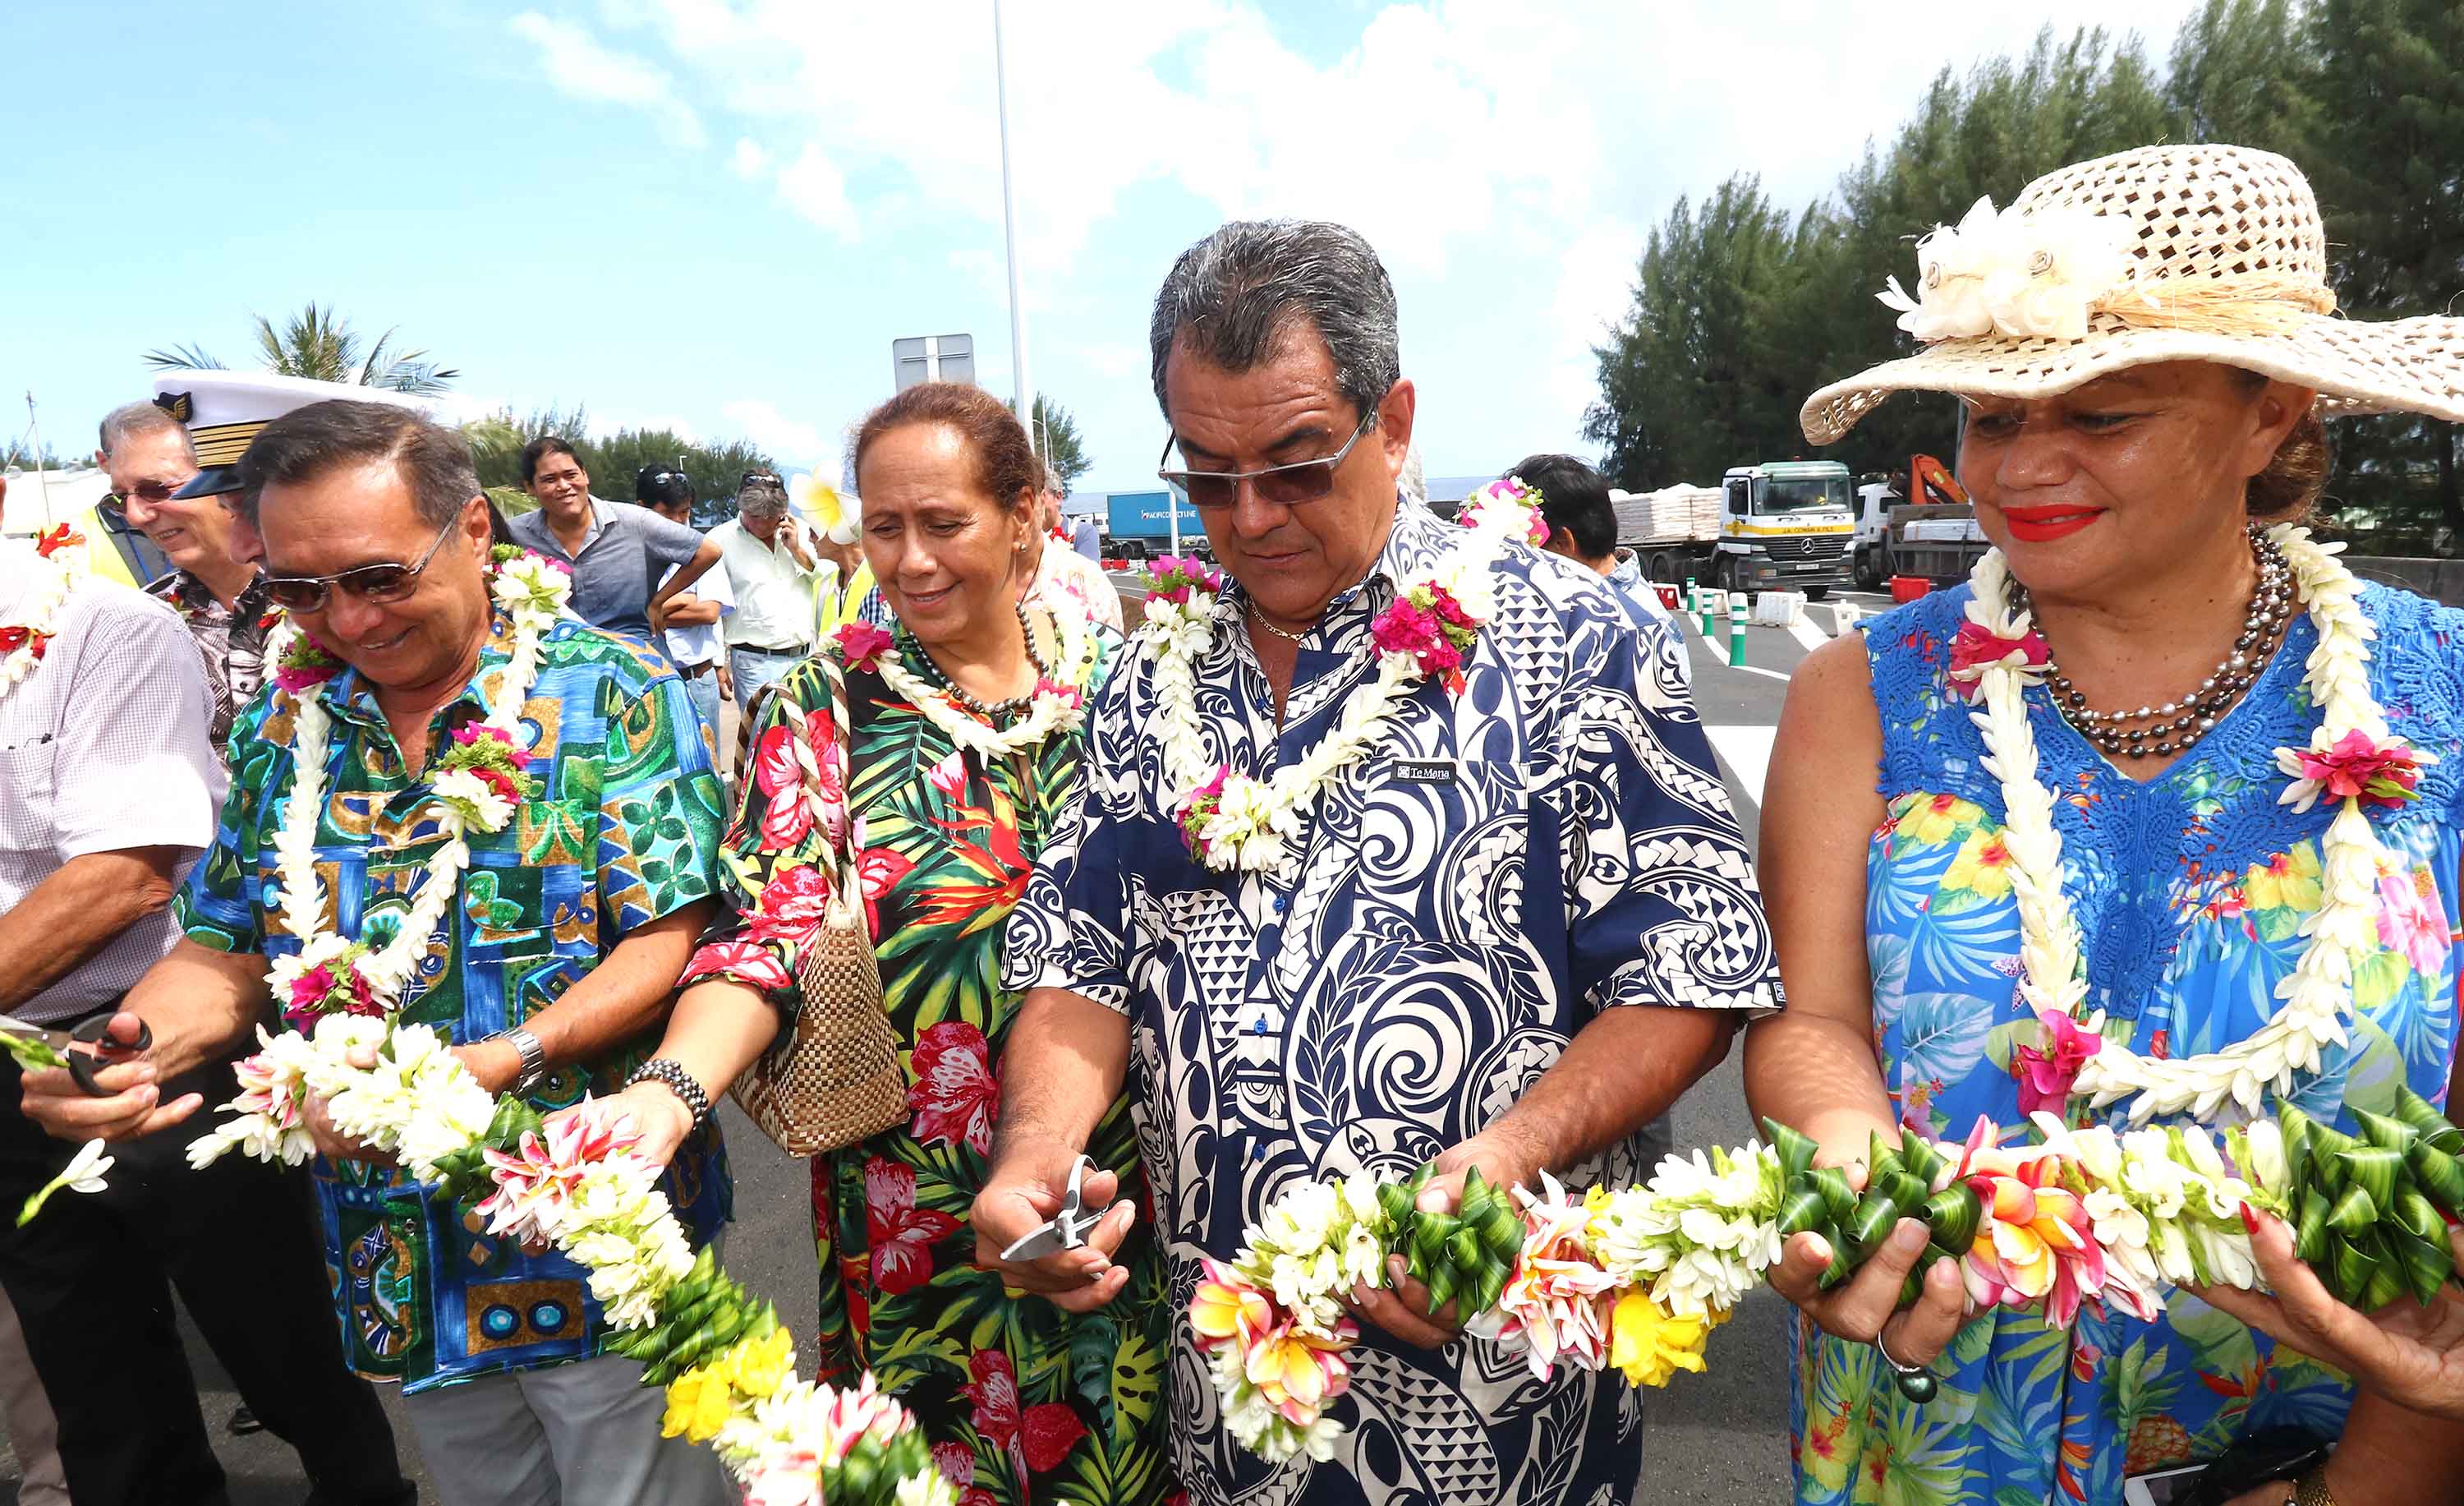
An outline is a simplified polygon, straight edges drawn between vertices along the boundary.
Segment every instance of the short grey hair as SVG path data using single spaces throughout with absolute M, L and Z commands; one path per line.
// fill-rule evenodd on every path
M 343 466 L 380 460 L 391 461 L 412 497 L 417 514 L 428 526 L 444 529 L 482 489 L 467 444 L 457 431 L 439 424 L 415 410 L 388 403 L 336 399 L 312 403 L 272 421 L 252 441 L 237 462 L 239 507 L 251 527 L 258 525 L 263 487 L 270 483 L 295 485 L 313 480 Z
M 746 483 L 740 488 L 737 498 L 739 513 L 784 513 L 789 507 L 789 498 L 782 488 L 765 481 Z
M 1045 490 L 1067 496 L 1068 489 L 1067 484 L 1057 468 L 1047 463 L 1045 469 Z
M 1356 231 L 1328 221 L 1277 220 L 1230 222 L 1183 253 L 1165 280 L 1155 301 L 1150 335 L 1154 389 L 1168 420 L 1165 374 L 1169 356 L 1177 343 L 1231 373 L 1245 372 L 1272 355 L 1278 339 L 1296 321 L 1304 322 L 1324 341 L 1333 363 L 1339 390 L 1365 418 L 1399 378 L 1397 299 L 1390 277 L 1374 250 Z
M 126 403 L 105 414 L 99 427 L 99 448 L 105 456 L 115 453 L 124 441 L 165 431 L 177 432 L 182 436 L 182 447 L 192 464 L 195 458 L 193 445 L 188 438 L 186 426 L 168 411 L 151 401 Z

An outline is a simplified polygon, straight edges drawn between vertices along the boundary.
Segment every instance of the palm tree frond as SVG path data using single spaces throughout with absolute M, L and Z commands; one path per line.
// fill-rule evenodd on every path
M 145 352 L 141 359 L 150 367 L 160 370 L 203 370 L 227 369 L 224 363 L 193 343 L 189 343 Z

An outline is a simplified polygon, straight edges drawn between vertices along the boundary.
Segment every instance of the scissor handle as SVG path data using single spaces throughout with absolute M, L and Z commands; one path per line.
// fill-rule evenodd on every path
M 141 1019 L 139 1037 L 133 1045 L 125 1045 L 111 1038 L 109 1032 L 113 1014 L 99 1014 L 82 1022 L 70 1032 L 72 1041 L 140 1054 L 150 1049 L 152 1038 L 149 1026 Z M 113 1092 L 99 1085 L 95 1074 L 111 1063 L 93 1053 L 71 1052 L 65 1054 L 71 1075 L 84 1095 L 99 1097 L 112 1096 Z

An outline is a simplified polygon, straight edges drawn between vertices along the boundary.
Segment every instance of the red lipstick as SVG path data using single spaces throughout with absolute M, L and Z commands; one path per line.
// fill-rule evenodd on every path
M 2059 505 L 2022 508 L 2006 507 L 2001 510 L 2013 535 L 2021 542 L 2042 543 L 2055 541 L 2076 532 L 2098 520 L 2102 509 Z

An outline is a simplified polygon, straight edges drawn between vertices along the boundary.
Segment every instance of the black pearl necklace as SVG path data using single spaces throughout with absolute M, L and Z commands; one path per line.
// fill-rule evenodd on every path
M 2045 671 L 2057 711 L 2105 755 L 2136 759 L 2185 752 L 2214 728 L 2257 677 L 2272 655 L 2299 604 L 2289 566 L 2275 543 L 2255 528 L 2249 537 L 2258 578 L 2245 614 L 2244 628 L 2224 658 L 2193 690 L 2175 700 L 2127 711 L 2097 711 L 2087 706 L 2085 694 L 2061 673 L 2049 645 Z M 2015 591 L 2018 610 L 2031 609 L 2024 587 Z
M 995 722 L 1026 710 L 1033 700 L 1033 691 L 996 702 L 987 702 L 974 696 L 950 677 L 902 622 L 896 630 L 902 650 L 913 649 L 913 658 L 921 662 L 928 679 L 968 711 Z M 1023 598 L 1014 604 L 1026 655 L 1036 671 L 1038 683 L 1053 678 L 1053 670 L 1038 649 Z

